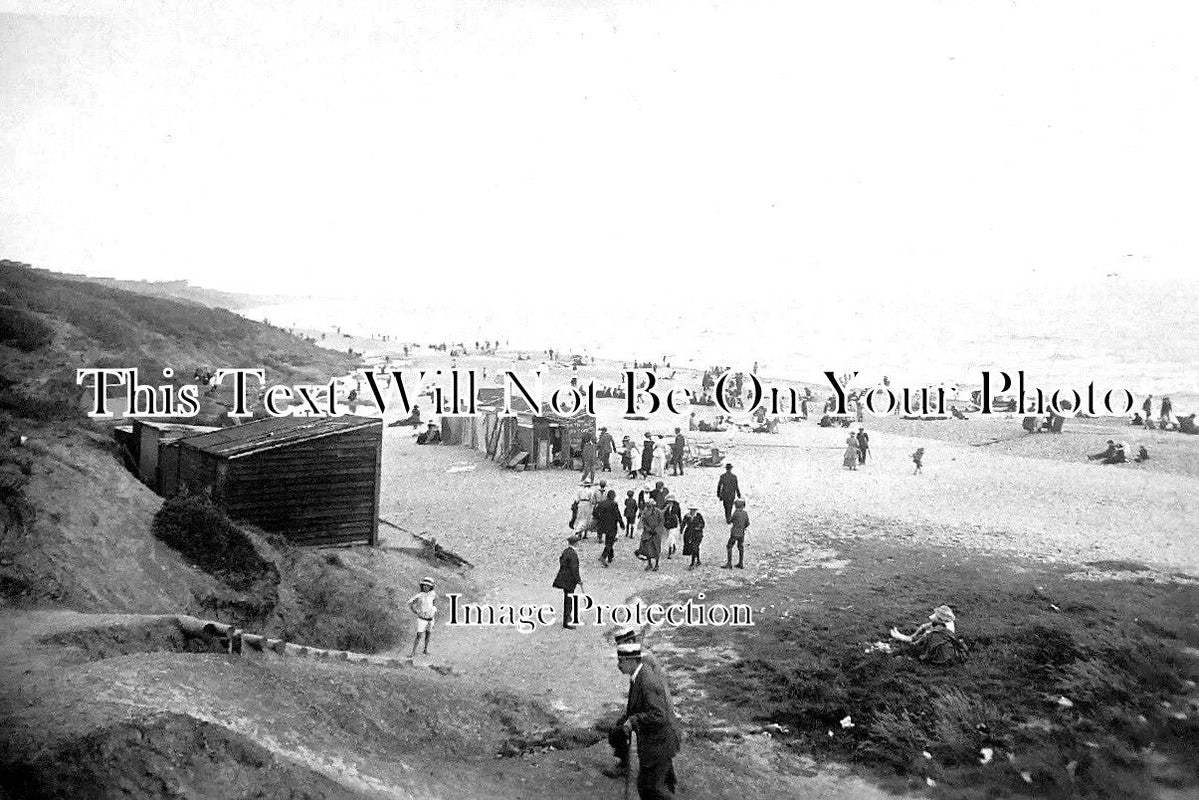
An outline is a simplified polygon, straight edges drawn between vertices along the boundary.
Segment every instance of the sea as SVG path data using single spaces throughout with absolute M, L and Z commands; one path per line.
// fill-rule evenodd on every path
M 600 290 L 538 301 L 509 297 L 502 300 L 473 299 L 309 298 L 240 310 L 243 315 L 284 327 L 356 335 L 388 335 L 393 341 L 423 344 L 499 341 L 505 349 L 545 351 L 630 363 L 637 361 L 667 362 L 676 367 L 724 367 L 755 372 L 761 378 L 826 384 L 825 373 L 859 373 L 855 385 L 925 386 L 979 387 L 983 371 L 991 371 L 998 390 L 1003 372 L 1014 379 L 1023 370 L 1027 388 L 1060 389 L 1128 390 L 1138 397 L 1170 395 L 1178 412 L 1199 406 L 1199 283 L 1150 284 L 1120 279 L 1073 285 L 1010 285 L 996 278 L 985 292 L 976 283 L 917 285 L 867 293 L 847 286 L 788 293 L 724 291 L 707 296 L 637 298 L 631 303 Z

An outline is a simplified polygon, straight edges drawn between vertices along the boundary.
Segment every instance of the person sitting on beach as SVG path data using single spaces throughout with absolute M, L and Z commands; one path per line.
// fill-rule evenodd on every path
M 1126 444 L 1122 442 L 1115 445 L 1115 450 L 1109 455 L 1100 461 L 1104 464 L 1118 464 L 1127 462 L 1126 449 Z
M 1137 455 L 1133 458 L 1135 462 L 1140 463 L 1149 460 L 1149 454 L 1146 447 L 1142 445 L 1138 449 Z
M 908 645 L 901 651 L 912 655 L 924 662 L 939 665 L 950 664 L 965 657 L 969 649 L 956 634 L 955 615 L 949 605 L 942 605 L 937 607 L 929 617 L 929 621 L 921 625 L 910 635 L 904 634 L 892 626 L 890 632 L 890 637 Z
M 1199 433 L 1199 429 L 1195 424 L 1195 419 L 1196 413 L 1190 415 L 1185 417 L 1176 417 L 1177 421 L 1178 429 L 1181 433 L 1194 435 Z
M 419 434 L 416 439 L 416 444 L 420 445 L 440 443 L 442 440 L 440 431 L 434 423 L 429 423 L 426 431 Z
M 704 457 L 699 460 L 699 466 L 708 467 L 720 467 L 723 463 L 724 457 L 721 451 L 717 448 L 713 447 L 710 454 Z
M 1090 454 L 1087 456 L 1088 460 L 1098 460 L 1105 459 L 1113 455 L 1116 450 L 1116 443 L 1112 440 L 1107 440 L 1107 445 L 1105 450 L 1099 453 L 1094 454 Z
M 414 405 L 410 414 L 405 418 L 394 422 L 388 427 L 401 427 L 410 425 L 416 428 L 421 424 L 419 405 Z

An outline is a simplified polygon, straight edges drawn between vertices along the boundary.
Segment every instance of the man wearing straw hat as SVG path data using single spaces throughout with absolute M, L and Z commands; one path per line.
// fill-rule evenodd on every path
M 632 642 L 617 645 L 617 665 L 619 670 L 630 677 L 629 693 L 625 712 L 617 725 L 627 733 L 636 732 L 638 760 L 637 788 L 641 800 L 655 800 L 674 797 L 672 760 L 680 747 L 679 725 L 669 701 L 667 690 L 659 674 L 650 669 L 646 669 L 640 644 Z

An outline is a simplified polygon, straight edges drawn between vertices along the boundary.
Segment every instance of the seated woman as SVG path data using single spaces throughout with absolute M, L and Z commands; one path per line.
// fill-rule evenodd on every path
M 1177 422 L 1179 431 L 1186 434 L 1199 434 L 1199 429 L 1195 424 L 1195 418 L 1196 414 L 1192 413 L 1191 415 L 1184 417 L 1177 417 Z
M 1102 459 L 1100 463 L 1107 464 L 1112 464 L 1127 463 L 1126 451 L 1127 452 L 1126 444 L 1122 442 L 1116 444 L 1114 452 L 1110 455 Z
M 417 435 L 416 444 L 420 445 L 440 443 L 442 439 L 440 430 L 436 427 L 434 423 L 429 423 L 426 431 Z
M 891 637 L 908 645 L 902 651 L 910 654 L 924 662 L 939 665 L 950 664 L 965 657 L 968 651 L 964 642 L 956 635 L 955 614 L 949 606 L 941 605 L 935 609 L 927 622 L 919 626 L 913 634 L 909 635 L 904 634 L 894 627 L 890 631 Z

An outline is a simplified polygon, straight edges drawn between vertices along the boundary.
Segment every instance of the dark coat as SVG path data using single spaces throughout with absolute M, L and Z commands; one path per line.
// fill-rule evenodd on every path
M 647 473 L 652 472 L 654 445 L 652 441 L 647 439 L 643 442 L 641 454 L 641 470 Z
M 569 546 L 563 550 L 559 560 L 560 566 L 552 586 L 572 593 L 582 581 L 580 575 L 578 554 L 573 548 Z
M 718 499 L 725 500 L 731 500 L 742 497 L 739 489 L 738 478 L 731 472 L 727 471 L 718 479 L 717 494 Z
M 864 451 L 869 449 L 869 436 L 865 431 L 861 431 L 856 434 L 857 445 L 860 450 Z
M 679 751 L 681 742 L 679 724 L 672 707 L 663 679 L 659 673 L 643 664 L 635 680 L 631 682 L 625 714 L 621 722 L 631 720 L 637 733 L 638 752 L 642 762 L 654 762 L 662 758 L 671 758 Z
M 701 513 L 697 512 L 684 517 L 682 523 L 683 548 L 682 555 L 697 555 L 699 546 L 702 541 L 705 527 L 705 521 Z
M 614 500 L 606 499 L 598 503 L 591 516 L 596 520 L 597 531 L 600 535 L 615 536 L 619 526 L 623 525 L 623 521 L 621 511 Z
M 598 440 L 598 451 L 601 458 L 615 451 L 615 443 L 613 438 L 610 433 L 605 432 L 601 434 Z

